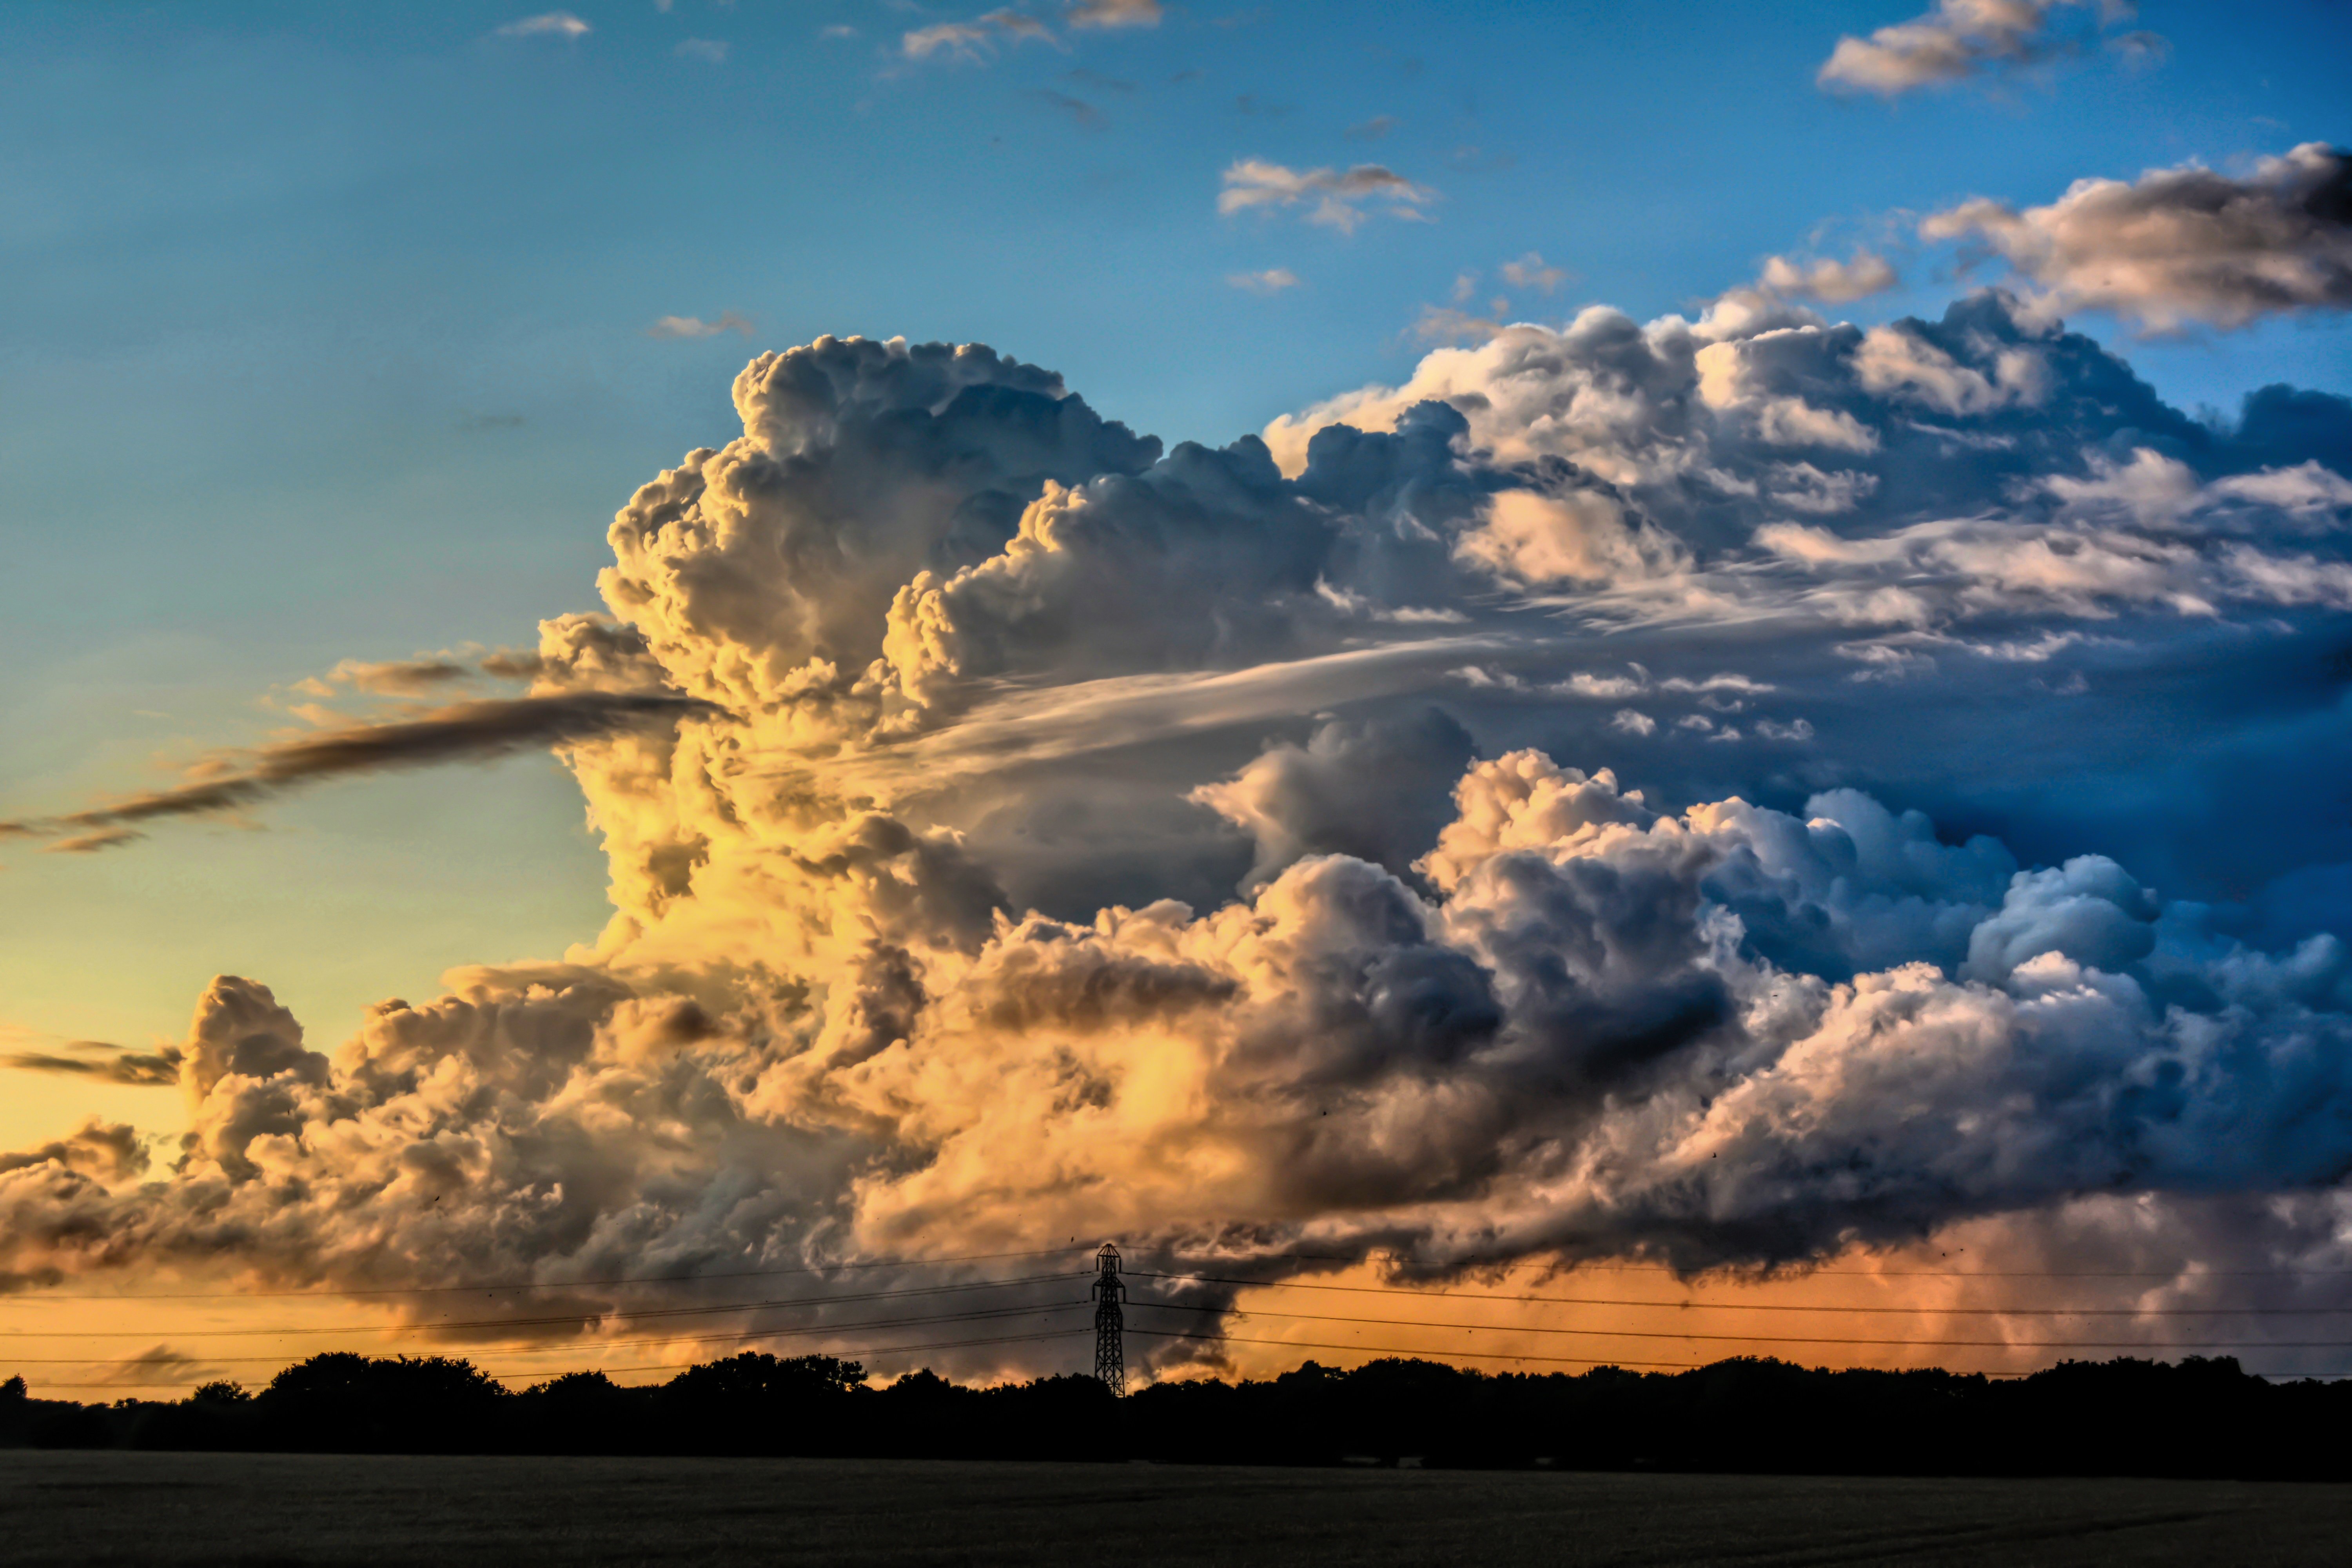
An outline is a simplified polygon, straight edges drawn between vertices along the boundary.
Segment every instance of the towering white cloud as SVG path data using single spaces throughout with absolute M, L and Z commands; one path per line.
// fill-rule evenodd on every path
M 1169 1258 L 1394 1249 L 1432 1269 L 1528 1256 L 1647 1255 L 1685 1267 L 1784 1262 L 1976 1223 L 2068 1226 L 2119 1194 L 2203 1218 L 2242 1205 L 2282 1253 L 2322 1246 L 2352 1149 L 2352 962 L 2310 893 L 2352 857 L 2327 776 L 2347 746 L 2326 661 L 2352 601 L 2344 500 L 2352 405 L 2266 392 L 2231 431 L 2183 418 L 2089 341 L 1989 293 L 1929 321 L 1860 329 L 1759 298 L 1643 325 L 1607 310 L 1429 355 L 1402 388 L 1368 388 L 1220 448 L 1160 446 L 1099 416 L 1051 374 L 984 349 L 831 339 L 752 360 L 734 383 L 741 435 L 657 475 L 614 519 L 602 614 L 558 616 L 499 670 L 535 683 L 494 737 L 366 726 L 306 776 L 530 740 L 561 747 L 610 858 L 612 920 L 559 963 L 458 971 L 436 1000 L 383 1003 L 331 1055 L 254 979 L 218 980 L 171 1054 L 193 1129 L 169 1170 L 142 1173 L 106 1128 L 11 1158 L 0 1173 L 0 1272 L 15 1280 L 232 1262 L 258 1278 L 341 1286 L 516 1278 L 573 1282 L 1113 1235 Z M 100 808 L 16 826 L 151 821 Z M 578 1283 L 560 1299 L 612 1305 L 626 1289 Z M 416 687 L 352 668 L 331 689 Z

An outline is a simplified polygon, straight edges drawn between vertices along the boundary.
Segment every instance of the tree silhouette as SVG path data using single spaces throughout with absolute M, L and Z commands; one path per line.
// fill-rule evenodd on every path
M 1091 1376 L 1060 1376 L 982 1387 L 956 1384 L 925 1368 L 877 1388 L 853 1360 L 746 1352 L 686 1369 L 660 1385 L 622 1386 L 600 1371 L 569 1373 L 512 1394 L 464 1359 L 328 1353 L 289 1366 L 256 1395 L 231 1382 L 208 1383 L 185 1400 L 89 1405 L 31 1398 L 21 1376 L 0 1384 L 0 1446 L 110 1447 L 294 1451 L 903 1455 L 1280 1463 L 1402 1462 L 1807 1473 L 2115 1474 L 2352 1479 L 2352 1448 L 2340 1438 L 2352 1414 L 2352 1384 L 2266 1382 L 2229 1358 L 2068 1363 L 2009 1382 L 1934 1369 L 1827 1371 L 1745 1356 L 1673 1374 L 1601 1368 L 1578 1374 L 1492 1373 L 1394 1357 L 1344 1371 L 1310 1363 L 1265 1381 L 1184 1380 L 1150 1384 L 1120 1401 Z

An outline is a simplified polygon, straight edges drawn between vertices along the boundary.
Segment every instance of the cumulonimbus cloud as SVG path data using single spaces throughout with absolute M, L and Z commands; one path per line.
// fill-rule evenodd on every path
M 205 1268 L 341 1289 L 530 1279 L 595 1311 L 636 1300 L 606 1279 L 1120 1237 L 1148 1257 L 1277 1276 L 1314 1258 L 1384 1256 L 1416 1275 L 1522 1259 L 1641 1258 L 1685 1268 L 1776 1267 L 1979 1226 L 2118 1249 L 2230 1299 L 2213 1260 L 2253 1270 L 2352 1266 L 2352 957 L 2340 927 L 2352 843 L 2336 783 L 2352 763 L 2333 665 L 2352 610 L 2352 403 L 2266 388 L 2226 427 L 2172 410 L 2116 355 L 2005 293 L 1979 291 L 1937 318 L 1857 327 L 1755 292 L 1645 323 L 1603 308 L 1429 353 L 1400 385 L 1362 387 L 1217 448 L 1136 436 L 1041 369 L 982 347 L 830 339 L 752 359 L 733 384 L 740 434 L 655 475 L 614 515 L 600 616 L 560 616 L 514 664 L 544 695 L 322 736 L 55 828 L 104 831 L 342 771 L 560 743 L 604 840 L 614 916 L 565 961 L 459 970 L 436 998 L 375 1006 L 331 1057 L 258 978 L 215 980 L 170 1058 L 190 1120 L 174 1164 L 142 1180 L 105 1130 L 24 1152 L 0 1177 L 0 1278 Z M 1019 1366 L 1015 1349 L 947 1361 Z
M 2352 308 L 2352 153 L 2314 142 L 2262 162 L 2242 178 L 2193 165 L 2149 171 L 2136 181 L 2079 180 L 2052 205 L 2021 210 L 1981 197 L 1930 216 L 1920 226 L 1929 240 L 1977 238 L 1991 247 L 2046 293 L 2053 310 L 2106 310 L 2160 331 L 2197 322 L 2232 329 L 2282 312 Z

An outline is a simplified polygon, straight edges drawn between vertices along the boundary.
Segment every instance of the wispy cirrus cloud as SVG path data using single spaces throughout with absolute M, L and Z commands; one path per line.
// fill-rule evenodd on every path
M 1276 268 L 1256 271 L 1231 274 L 1226 279 L 1228 285 L 1246 292 L 1267 295 L 1299 287 L 1302 281 L 1295 272 L 1286 268 Z
M 1530 250 L 1518 258 L 1503 263 L 1498 271 L 1506 282 L 1516 288 L 1535 288 L 1546 294 L 1553 293 L 1570 275 L 1566 269 L 1548 264 L 1538 252 Z
M 1387 216 L 1426 222 L 1424 208 L 1438 194 L 1380 164 L 1359 164 L 1344 170 L 1325 167 L 1297 170 L 1263 159 L 1239 159 L 1223 172 L 1217 209 L 1225 216 L 1249 210 L 1307 206 L 1306 220 L 1350 235 L 1372 215 L 1365 209 L 1376 203 Z
M 1139 89 L 1136 81 L 1112 76 L 1084 67 L 1076 67 L 1063 73 L 1064 79 L 1093 90 L 1131 96 Z
M 1073 29 L 1105 28 L 1155 27 L 1162 21 L 1163 12 L 1160 0 L 1071 0 L 1065 12 L 1066 22 Z
M 593 30 L 589 24 L 575 15 L 561 10 L 524 17 L 495 28 L 495 36 L 512 38 L 551 37 L 570 39 L 584 37 Z
M 475 668 L 449 657 L 433 656 L 415 659 L 374 661 L 346 658 L 338 662 L 324 677 L 312 677 L 295 683 L 294 689 L 320 700 L 335 695 L 338 688 L 348 688 L 384 696 L 412 696 L 471 679 Z
M 1066 116 L 1082 130 L 1097 131 L 1105 129 L 1108 118 L 1096 106 L 1076 97 L 1050 89 L 1036 88 L 1026 89 L 1024 96 Z
M 692 316 L 669 315 L 662 317 L 646 330 L 645 335 L 655 339 L 676 340 L 701 340 L 733 331 L 748 339 L 754 333 L 754 325 L 749 318 L 730 309 L 714 320 L 707 321 Z
M 356 722 L 246 751 L 213 753 L 190 769 L 185 782 L 58 816 L 0 820 L 0 836 L 53 837 L 59 851 L 88 851 L 128 843 L 153 821 L 229 814 L 312 782 L 395 768 L 499 756 L 522 750 L 672 725 L 681 719 L 718 717 L 724 711 L 712 703 L 672 692 L 592 690 L 465 701 L 380 722 Z
M 2069 9 L 2095 11 L 2095 33 L 2129 20 L 2134 11 L 2127 0 L 1939 0 L 1935 8 L 1910 20 L 1877 28 L 1866 37 L 1845 35 L 1816 74 L 1817 85 L 1827 90 L 1870 93 L 1890 99 L 1924 88 L 1953 83 L 2033 63 L 2084 47 L 2083 37 L 2061 35 L 2055 25 L 2056 14 Z M 2136 64 L 2161 57 L 2165 40 L 2151 33 L 2134 31 L 2108 38 L 2108 47 Z
M 992 58 L 1000 43 L 1035 40 L 1059 47 L 1059 41 L 1045 24 L 1024 13 L 1003 7 L 966 22 L 945 22 L 907 31 L 901 37 L 901 53 L 910 60 L 927 60 L 942 57 L 977 63 Z
M 0 1067 L 47 1074 L 77 1077 L 129 1087 L 162 1087 L 177 1084 L 181 1054 L 176 1047 L 167 1046 L 156 1052 L 138 1052 L 100 1041 L 74 1040 L 62 1042 L 42 1041 L 32 1048 L 18 1048 L 0 1053 Z M 26 1032 L 0 1025 L 0 1045 L 15 1040 L 31 1046 Z

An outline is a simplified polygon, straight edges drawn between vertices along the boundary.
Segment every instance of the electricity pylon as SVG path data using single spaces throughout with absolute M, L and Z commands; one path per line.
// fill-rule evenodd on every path
M 1097 1339 L 1095 1374 L 1116 1396 L 1124 1396 L 1125 1384 L 1122 1330 L 1125 1287 L 1119 1276 L 1120 1256 L 1115 1245 L 1105 1243 L 1097 1254 L 1097 1276 L 1093 1287 Z

